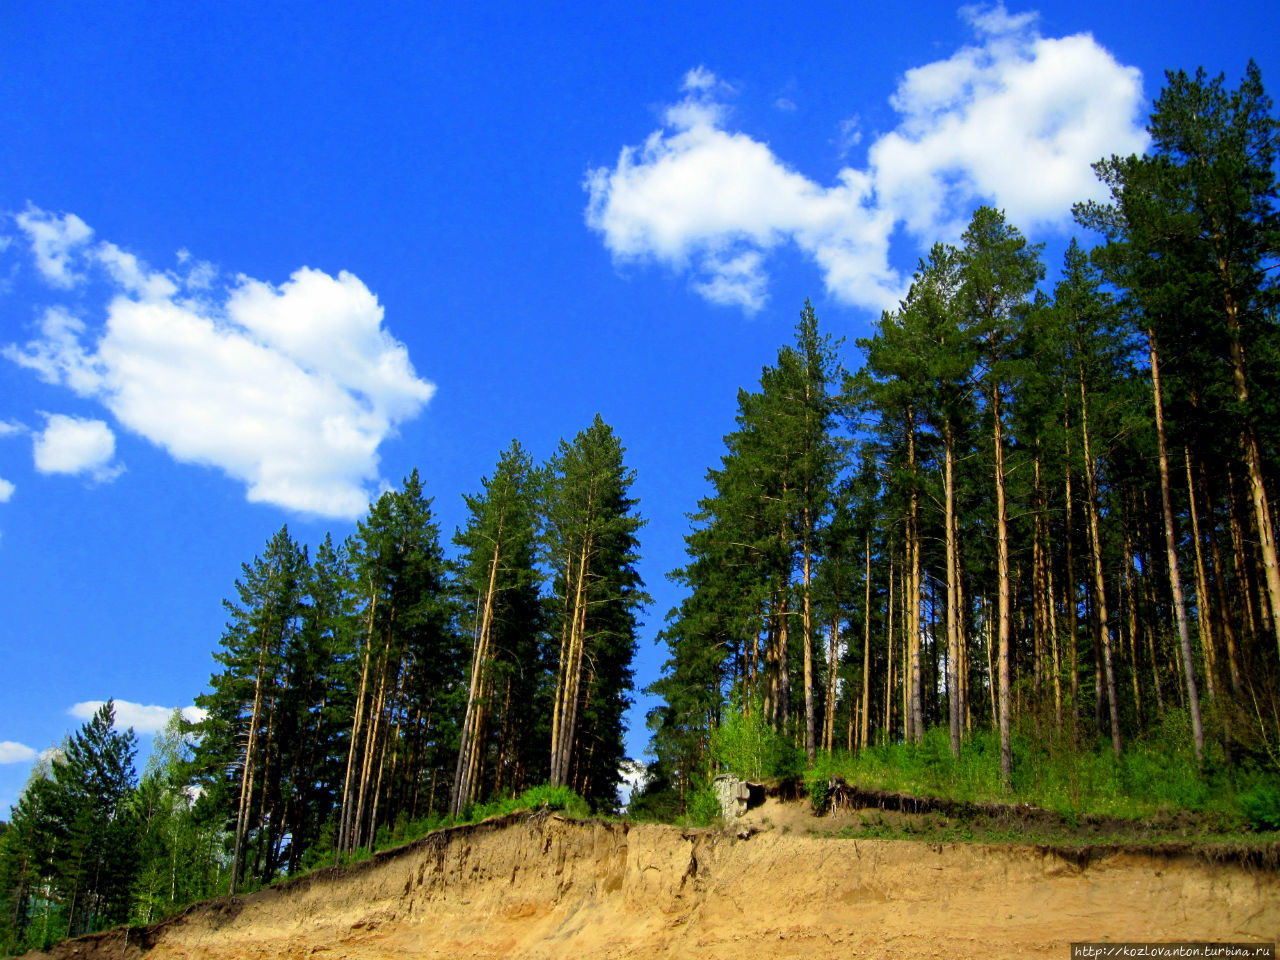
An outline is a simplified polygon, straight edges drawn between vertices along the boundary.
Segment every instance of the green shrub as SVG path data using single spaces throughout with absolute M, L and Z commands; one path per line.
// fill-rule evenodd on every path
M 714 790 L 708 786 L 693 792 L 689 798 L 685 819 L 690 825 L 701 826 L 711 826 L 719 823 L 722 819 L 722 812 L 719 800 Z
M 1242 812 L 1252 828 L 1257 831 L 1280 830 L 1280 787 L 1273 783 L 1259 783 L 1249 790 L 1238 795 L 1237 799 Z
M 814 813 L 819 814 L 825 811 L 830 794 L 831 776 L 824 770 L 815 767 L 808 772 L 805 779 L 805 787 Z
M 736 710 L 728 710 L 720 726 L 711 731 L 711 754 L 717 764 L 743 780 L 758 781 L 767 777 L 785 778 L 798 776 L 804 771 L 804 754 L 795 747 L 789 738 L 771 728 L 759 710 L 745 716 Z
M 567 786 L 558 786 L 542 785 L 528 789 L 515 800 L 515 805 L 511 809 L 527 809 L 544 807 L 551 810 L 561 810 L 573 817 L 585 817 L 590 815 L 590 808 L 586 801 Z

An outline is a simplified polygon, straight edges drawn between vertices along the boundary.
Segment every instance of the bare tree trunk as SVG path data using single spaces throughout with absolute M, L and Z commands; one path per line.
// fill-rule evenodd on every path
M 869 528 L 866 535 L 866 551 L 865 576 L 863 673 L 863 685 L 861 705 L 861 721 L 859 739 L 859 748 L 865 750 L 868 745 L 869 727 L 870 685 L 871 662 L 870 658 L 871 586 L 870 578 L 871 570 L 870 563 L 871 557 L 870 532 Z
M 1064 421 L 1067 459 L 1064 484 L 1065 492 L 1065 527 L 1064 546 L 1066 581 L 1063 588 L 1067 615 L 1069 664 L 1070 668 L 1070 691 L 1072 718 L 1072 732 L 1073 744 L 1078 747 L 1080 743 L 1078 619 L 1077 588 L 1074 572 L 1073 535 L 1073 502 L 1070 461 L 1070 430 Z
M 954 502 L 954 443 L 950 420 L 944 424 L 944 464 L 945 534 L 947 593 L 946 625 L 947 631 L 948 669 L 947 683 L 950 730 L 950 746 L 953 757 L 959 758 L 961 742 L 960 645 L 956 529 Z
M 1143 718 L 1147 711 L 1144 709 L 1139 677 L 1138 648 L 1138 622 L 1136 580 L 1130 513 L 1126 511 L 1123 539 L 1124 545 L 1124 562 L 1122 586 L 1127 599 L 1127 631 L 1136 714 L 1140 730 L 1143 726 Z
M 1210 552 L 1214 571 L 1213 581 L 1222 630 L 1227 650 L 1233 697 L 1238 702 L 1242 695 L 1242 683 L 1236 634 L 1224 585 L 1223 564 L 1216 531 L 1217 523 L 1211 494 L 1203 461 L 1199 460 L 1198 467 L 1200 485 L 1204 495 Z
M 907 628 L 908 692 L 908 705 L 906 709 L 909 726 L 908 737 L 918 743 L 923 737 L 922 673 L 920 639 L 921 565 L 918 517 L 918 492 L 915 482 L 916 469 L 914 411 L 908 415 L 908 457 L 911 485 L 909 505 L 907 547 L 909 560 L 908 583 L 904 598 L 905 623 Z
M 560 692 L 561 700 L 559 738 L 552 755 L 552 785 L 564 786 L 569 784 L 570 771 L 578 710 L 585 642 L 587 596 L 592 538 L 588 533 L 584 538 L 578 568 L 572 612 L 572 622 L 570 631 L 567 663 L 563 667 L 563 684 Z
M 377 602 L 377 595 L 370 581 L 370 605 L 368 614 L 366 640 L 362 654 L 361 680 L 355 706 L 343 789 L 342 810 L 335 856 L 335 867 L 342 853 L 355 848 L 349 841 L 354 821 L 352 806 L 353 796 L 352 776 L 364 721 L 364 712 L 373 642 L 373 626 Z
M 499 515 L 497 537 L 494 543 L 486 591 L 482 604 L 479 628 L 474 641 L 472 667 L 463 726 L 461 731 L 458 755 L 449 811 L 451 816 L 458 817 L 465 806 L 473 800 L 474 792 L 472 776 L 473 758 L 477 743 L 483 735 L 483 723 L 479 701 L 488 662 L 488 654 L 496 593 L 496 581 L 501 558 L 503 517 Z
M 235 895 L 243 866 L 244 840 L 247 833 L 255 771 L 257 732 L 259 724 L 264 694 L 267 649 L 270 641 L 270 619 L 261 629 L 261 639 L 255 677 L 255 691 L 242 768 L 241 788 L 237 816 L 229 894 Z
M 887 627 L 885 635 L 887 639 L 887 663 L 885 687 L 884 728 L 884 740 L 887 745 L 893 732 L 893 699 L 892 695 L 894 687 L 894 618 L 895 582 L 893 552 L 891 547 L 888 576 L 889 588 Z
M 1148 614 L 1145 620 L 1145 631 L 1148 642 L 1148 650 L 1151 661 L 1153 684 L 1156 696 L 1158 714 L 1163 716 L 1164 710 L 1163 685 L 1161 679 L 1156 640 L 1155 625 L 1158 619 L 1156 599 L 1153 584 L 1154 574 L 1148 576 L 1148 571 L 1153 571 L 1154 567 L 1149 549 L 1140 551 L 1143 572 L 1142 583 L 1142 594 Z M 1142 494 L 1141 515 L 1148 519 L 1151 515 L 1145 490 Z M 1150 532 L 1144 539 L 1149 545 Z
M 790 570 L 785 575 L 781 594 L 781 604 L 777 636 L 778 712 L 779 728 L 785 731 L 790 722 L 789 626 Z
M 1089 525 L 1099 639 L 1102 646 L 1113 752 L 1118 757 L 1121 751 L 1121 742 L 1117 696 L 1112 655 L 1112 642 L 1102 563 L 1102 550 L 1100 538 L 1096 463 L 1092 456 L 1088 423 L 1088 400 L 1084 380 L 1084 371 L 1081 365 L 1080 374 L 1081 410 L 1081 429 L 1085 469 L 1086 505 Z
M 1217 700 L 1217 659 L 1213 632 L 1212 613 L 1209 598 L 1196 500 L 1196 493 L 1188 447 L 1184 446 L 1184 462 L 1188 486 L 1189 508 L 1193 534 L 1196 580 L 1196 610 L 1204 661 L 1205 680 L 1209 698 Z
M 1060 647 L 1058 629 L 1058 622 L 1053 575 L 1053 566 L 1051 562 L 1047 565 L 1048 614 L 1050 631 L 1055 711 L 1055 731 L 1059 737 L 1062 731 L 1063 717 L 1062 709 L 1063 705 L 1061 677 Z
M 1197 762 L 1203 762 L 1204 738 L 1189 633 L 1178 562 L 1164 424 L 1163 403 L 1158 363 L 1158 353 L 1153 330 L 1148 329 L 1148 336 L 1158 447 L 1166 546 L 1170 581 L 1180 642 L 1180 648 Z
M 994 662 L 995 628 L 989 599 L 984 598 L 983 603 L 988 674 L 988 684 L 990 700 L 992 730 L 999 730 L 998 687 L 998 673 Z
M 998 593 L 998 619 L 999 719 L 1002 787 L 1007 793 L 1012 787 L 1012 751 L 1010 701 L 1011 672 L 1010 667 L 1011 616 L 1010 578 L 1004 464 L 1004 449 L 1000 384 L 994 383 L 991 394 L 995 467 Z
M 826 693 L 826 706 L 823 719 L 823 747 L 829 754 L 834 748 L 834 738 L 837 692 L 839 645 L 839 613 L 833 613 L 830 625 Z
M 560 731 L 563 720 L 564 693 L 567 681 L 571 637 L 576 619 L 576 612 L 573 607 L 572 599 L 574 579 L 574 552 L 571 544 L 566 544 L 564 595 L 562 606 L 561 635 L 556 684 L 553 707 L 550 757 L 550 776 L 552 785 L 561 785 L 557 782 L 559 759 Z
M 1225 295 L 1224 306 L 1230 337 L 1230 355 L 1234 400 L 1245 412 L 1241 434 L 1241 445 L 1248 474 L 1250 496 L 1257 530 L 1272 630 L 1280 653 L 1280 567 L 1278 563 L 1274 532 L 1263 473 L 1262 456 L 1256 431 L 1247 407 L 1249 397 L 1246 370 L 1246 362 L 1238 308 L 1228 287 Z M 1225 277 L 1228 268 L 1220 260 L 1220 269 Z
M 804 541 L 802 545 L 802 584 L 803 588 L 802 609 L 804 689 L 805 703 L 805 748 L 809 763 L 813 764 L 816 755 L 815 732 L 813 649 L 810 588 L 811 564 L 810 526 L 812 522 L 810 510 L 807 502 L 803 509 Z

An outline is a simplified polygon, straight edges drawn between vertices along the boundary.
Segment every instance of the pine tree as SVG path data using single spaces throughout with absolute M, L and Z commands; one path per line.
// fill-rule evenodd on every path
M 528 454 L 515 440 L 499 460 L 492 478 L 482 478 L 482 494 L 464 497 L 471 515 L 465 529 L 458 531 L 454 541 L 465 551 L 459 562 L 459 582 L 472 642 L 468 689 L 449 810 L 456 817 L 478 798 L 486 764 L 493 765 L 493 789 L 520 789 L 528 778 L 539 779 L 529 766 L 537 764 L 530 749 L 540 726 L 538 720 L 543 656 L 539 641 L 543 627 L 539 593 L 540 579 L 534 565 L 539 477 Z M 495 757 L 487 757 L 493 726 L 498 728 Z
M 976 211 L 962 239 L 960 255 L 962 291 L 966 314 L 966 329 L 978 344 L 992 437 L 997 555 L 997 623 L 999 686 L 999 721 L 1002 783 L 1009 790 L 1012 780 L 1011 654 L 1012 626 L 1012 589 L 1009 550 L 1006 457 L 1005 395 L 1014 376 L 1012 364 L 1029 297 L 1044 272 L 1037 245 L 1028 245 L 1021 233 L 1007 222 L 1002 213 L 983 206 Z
M 629 700 L 638 612 L 648 599 L 635 566 L 639 558 L 637 533 L 643 522 L 634 512 L 638 502 L 628 495 L 635 475 L 623 465 L 624 448 L 599 416 L 570 443 L 562 441 L 548 468 L 544 510 L 546 559 L 555 573 L 552 606 L 553 636 L 557 645 L 550 753 L 550 783 L 570 786 L 596 805 L 613 805 L 622 757 L 622 715 Z
M 233 894 L 247 873 L 264 880 L 278 868 L 278 844 L 283 835 L 279 816 L 271 817 L 281 800 L 282 751 L 278 708 L 287 683 L 286 664 L 290 648 L 298 642 L 302 629 L 308 563 L 305 550 L 294 541 L 285 526 L 272 538 L 261 556 L 242 566 L 242 578 L 236 582 L 237 602 L 223 601 L 231 616 L 220 643 L 223 650 L 214 657 L 225 668 L 210 679 L 211 692 L 196 698 L 196 704 L 207 710 L 195 761 L 215 802 L 234 819 L 230 890 Z
M 361 637 L 358 648 L 359 670 L 343 784 L 337 852 L 349 851 L 372 844 L 380 824 L 393 822 L 399 814 L 415 817 L 421 800 L 424 811 L 433 808 L 440 779 L 447 779 L 453 761 L 451 720 L 460 687 L 459 650 L 451 627 L 452 609 L 438 527 L 415 468 L 399 491 L 387 491 L 372 505 L 353 542 L 352 559 L 360 602 Z
M 129 917 L 130 896 L 136 865 L 136 823 L 128 801 L 138 779 L 135 771 L 136 737 L 131 729 L 121 732 L 114 729 L 114 701 L 108 701 L 72 736 L 51 762 L 51 787 L 45 791 L 46 815 L 45 827 L 51 834 L 52 889 L 61 909 L 67 935 L 74 936 L 125 921 Z

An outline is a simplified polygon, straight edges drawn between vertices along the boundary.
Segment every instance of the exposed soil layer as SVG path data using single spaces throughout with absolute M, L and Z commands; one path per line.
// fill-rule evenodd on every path
M 829 783 L 822 812 L 828 825 L 824 831 L 809 823 L 813 832 L 830 832 L 833 823 L 843 836 L 883 836 L 913 839 L 985 839 L 1051 842 L 1078 848 L 1095 844 L 1178 843 L 1193 845 L 1205 856 L 1280 869 L 1280 843 L 1232 844 L 1224 835 L 1222 825 L 1213 818 L 1183 810 L 1158 812 L 1140 821 L 1128 818 L 1093 814 L 1069 816 L 1027 804 L 981 803 L 890 792 L 851 785 L 836 777 Z M 766 798 L 785 802 L 800 795 L 796 787 L 782 783 L 762 791 Z
M 728 832 L 618 822 L 574 821 L 544 814 L 512 816 L 440 832 L 348 868 L 322 871 L 243 897 L 205 903 L 152 928 L 115 931 L 62 944 L 48 956 L 92 960 L 255 960 L 259 958 L 675 958 L 1052 957 L 1061 960 L 1073 940 L 1275 941 L 1280 935 L 1280 873 L 1249 855 L 1220 858 L 1189 845 L 1071 847 L 825 838 L 756 822 Z

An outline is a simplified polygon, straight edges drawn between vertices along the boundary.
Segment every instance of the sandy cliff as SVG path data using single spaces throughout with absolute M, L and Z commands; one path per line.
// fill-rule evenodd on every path
M 147 930 L 115 931 L 62 945 L 53 956 L 108 960 L 146 956 L 148 960 L 260 958 L 637 958 L 1064 957 L 1072 940 L 1276 940 L 1280 935 L 1280 873 L 1252 857 L 1218 861 L 1186 849 L 1055 851 L 1043 847 L 820 838 L 773 830 L 747 835 L 618 822 L 578 822 L 544 814 L 516 816 L 441 832 L 346 870 L 324 871 L 242 898 L 198 905 L 179 917 Z

